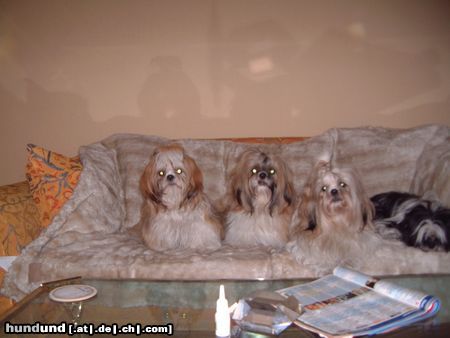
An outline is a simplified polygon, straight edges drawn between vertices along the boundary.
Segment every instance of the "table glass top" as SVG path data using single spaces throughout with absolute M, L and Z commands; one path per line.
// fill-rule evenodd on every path
M 230 305 L 258 290 L 276 290 L 311 281 L 310 279 L 295 280 L 203 281 L 159 281 L 75 279 L 59 283 L 47 284 L 32 294 L 14 310 L 2 319 L 1 334 L 5 333 L 7 323 L 11 324 L 26 323 L 56 324 L 61 325 L 59 329 L 63 330 L 62 325 L 77 323 L 79 330 L 76 337 L 88 337 L 91 329 L 102 329 L 104 334 L 109 330 L 121 328 L 128 329 L 130 334 L 137 336 L 136 329 L 142 331 L 145 327 L 150 330 L 166 330 L 170 322 L 174 337 L 214 337 L 214 313 L 220 284 L 224 284 L 227 299 Z M 430 334 L 437 336 L 450 328 L 450 275 L 433 275 L 431 276 L 403 276 L 387 278 L 402 286 L 422 291 L 440 298 L 442 304 L 439 312 L 433 319 L 391 333 L 385 336 L 406 337 L 421 336 Z M 49 292 L 62 284 L 86 284 L 95 288 L 98 292 L 93 298 L 77 302 L 62 303 L 50 299 Z M 281 335 L 281 337 L 316 337 L 313 334 L 292 326 Z M 247 332 L 240 332 L 242 337 L 258 337 L 263 335 Z M 42 334 L 41 337 L 48 337 L 68 336 L 64 334 Z M 23 337 L 18 331 L 17 334 L 8 334 L 8 337 Z

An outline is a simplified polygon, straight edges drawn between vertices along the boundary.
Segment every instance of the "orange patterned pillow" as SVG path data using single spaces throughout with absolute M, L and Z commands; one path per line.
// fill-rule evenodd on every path
M 26 169 L 26 175 L 32 195 L 40 214 L 41 226 L 45 227 L 49 225 L 62 206 L 72 195 L 73 191 L 77 184 L 82 170 L 82 166 L 79 157 L 70 158 L 34 145 L 29 144 L 27 148 L 29 154 Z

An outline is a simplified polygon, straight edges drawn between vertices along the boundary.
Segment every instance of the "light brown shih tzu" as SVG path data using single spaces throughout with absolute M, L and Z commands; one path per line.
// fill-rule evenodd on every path
M 362 230 L 372 228 L 373 206 L 363 187 L 362 183 L 354 169 L 332 167 L 329 162 L 321 161 L 314 168 L 307 181 L 300 199 L 299 206 L 292 219 L 292 240 L 287 246 L 297 260 L 305 264 L 315 265 L 316 269 L 321 272 L 327 272 L 339 264 L 344 264 L 357 267 L 363 251 L 367 252 L 365 245 L 369 248 L 368 242 L 373 242 L 377 238 Z
M 188 156 L 180 145 L 172 144 L 157 148 L 151 156 L 150 160 L 143 173 L 140 182 L 140 186 L 144 199 L 140 222 L 136 225 L 137 231 L 141 231 L 144 241 L 149 248 L 158 251 L 182 249 L 192 249 L 196 251 L 208 251 L 218 249 L 221 245 L 223 230 L 221 223 L 209 200 L 203 191 L 202 173 L 192 158 Z
M 240 155 L 234 168 L 229 177 L 230 183 L 227 200 L 225 243 L 238 247 L 261 246 L 278 249 L 284 247 L 288 240 L 289 228 L 293 210 L 294 196 L 293 188 L 290 180 L 292 176 L 287 166 L 280 158 L 257 149 L 249 149 Z

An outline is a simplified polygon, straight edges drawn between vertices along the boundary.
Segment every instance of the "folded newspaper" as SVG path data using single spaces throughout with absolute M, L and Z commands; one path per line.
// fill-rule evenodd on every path
M 435 297 L 413 290 L 398 286 L 391 282 L 377 279 L 343 267 L 336 267 L 332 274 L 309 283 L 299 285 L 276 291 L 285 297 L 294 296 L 302 306 L 303 313 L 293 322 L 300 327 L 326 337 L 344 337 L 379 334 L 393 330 L 430 317 L 436 314 L 440 307 L 440 300 Z

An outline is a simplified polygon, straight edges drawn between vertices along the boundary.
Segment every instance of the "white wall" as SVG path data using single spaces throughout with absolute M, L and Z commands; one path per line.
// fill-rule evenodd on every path
M 263 136 L 312 136 L 332 127 L 351 127 L 369 125 L 403 128 L 428 123 L 450 124 L 450 1 L 393 0 L 361 1 L 270 1 L 266 0 L 188 1 L 147 0 L 41 1 L 0 1 L 0 185 L 23 180 L 27 143 L 34 143 L 68 155 L 75 155 L 80 145 L 90 143 L 116 132 L 146 133 L 176 138 L 197 138 Z

